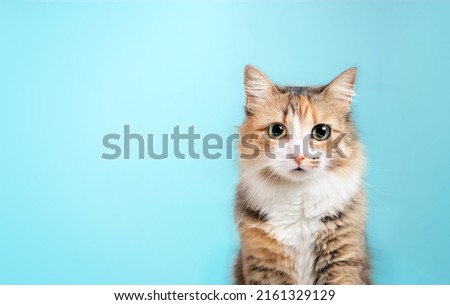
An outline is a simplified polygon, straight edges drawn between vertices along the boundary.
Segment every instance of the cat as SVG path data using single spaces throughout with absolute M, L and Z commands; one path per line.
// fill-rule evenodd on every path
M 325 86 L 301 87 L 275 85 L 269 78 L 253 66 L 245 66 L 244 79 L 246 99 L 246 117 L 239 130 L 240 174 L 236 197 L 235 214 L 241 245 L 234 267 L 234 284 L 371 284 L 370 267 L 365 233 L 366 203 L 363 181 L 365 158 L 350 112 L 357 69 L 353 68 L 346 70 Z

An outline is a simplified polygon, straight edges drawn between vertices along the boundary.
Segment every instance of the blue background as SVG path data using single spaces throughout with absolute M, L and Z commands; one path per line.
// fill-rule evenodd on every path
M 2 132 L 0 167 L 0 284 L 231 284 L 231 266 L 239 243 L 233 222 L 233 199 L 238 173 L 236 160 L 177 159 L 171 153 L 167 160 L 138 159 L 136 145 L 131 159 L 103 160 L 103 136 L 109 133 L 123 134 L 123 125 L 129 124 L 132 132 L 158 135 L 170 133 L 177 124 L 184 133 L 192 124 L 199 134 L 218 133 L 225 138 L 236 131 L 244 116 L 243 68 L 247 63 L 257 66 L 276 82 L 283 84 L 324 84 L 350 66 L 359 67 L 354 112 L 368 155 L 367 186 L 370 202 L 368 234 L 373 257 L 374 281 L 379 284 L 450 284 L 449 193 L 448 78 L 450 67 L 450 3 L 360 1 L 356 2 L 294 1 L 202 2 L 104 1 L 2 1 L 0 5 L 0 124 Z

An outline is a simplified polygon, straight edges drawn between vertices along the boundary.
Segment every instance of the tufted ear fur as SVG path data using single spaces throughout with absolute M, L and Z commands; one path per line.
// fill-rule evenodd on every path
M 326 98 L 329 99 L 339 101 L 346 103 L 346 105 L 350 105 L 352 98 L 355 94 L 354 90 L 354 86 L 356 78 L 357 70 L 355 67 L 352 67 L 343 72 L 327 85 L 324 91 Z
M 269 78 L 256 68 L 250 65 L 246 65 L 244 72 L 244 81 L 246 97 L 246 107 L 248 114 L 252 114 L 255 108 L 259 106 L 264 103 L 271 95 L 277 91 L 276 86 L 271 82 Z

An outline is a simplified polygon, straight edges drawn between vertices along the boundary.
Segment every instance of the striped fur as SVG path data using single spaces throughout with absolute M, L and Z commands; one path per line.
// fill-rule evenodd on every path
M 240 129 L 241 140 L 248 134 L 258 135 L 245 143 L 241 141 L 240 152 L 249 156 L 251 148 L 258 147 L 259 151 L 254 158 L 240 158 L 241 174 L 237 191 L 235 213 L 241 244 L 234 268 L 235 284 L 370 284 L 370 269 L 365 237 L 366 206 L 362 180 L 364 169 L 364 155 L 350 116 L 350 107 L 356 70 L 350 68 L 326 86 L 316 87 L 286 87 L 274 85 L 266 76 L 251 66 L 246 66 L 245 85 L 247 100 L 247 117 Z M 320 157 L 306 157 L 298 167 L 289 156 L 309 133 L 314 126 L 319 123 L 328 124 L 332 127 L 331 137 L 326 141 L 308 140 L 300 152 L 306 155 L 306 150 L 321 153 Z M 267 141 L 267 126 L 274 123 L 283 123 L 290 135 L 281 147 L 278 139 Z M 276 158 L 268 158 L 265 150 L 269 149 Z M 330 151 L 329 146 L 335 140 L 337 148 Z

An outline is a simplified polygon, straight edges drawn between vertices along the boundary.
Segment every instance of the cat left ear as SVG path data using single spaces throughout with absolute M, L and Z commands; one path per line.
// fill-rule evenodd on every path
M 352 67 L 343 72 L 332 81 L 328 84 L 324 90 L 324 92 L 327 98 L 344 102 L 350 105 L 352 98 L 355 94 L 354 90 L 354 86 L 356 78 L 357 70 L 355 67 Z
M 269 78 L 256 68 L 250 65 L 246 65 L 244 72 L 244 81 L 246 97 L 246 108 L 249 115 L 259 106 L 265 103 L 271 96 L 277 90 L 275 85 L 271 81 Z

